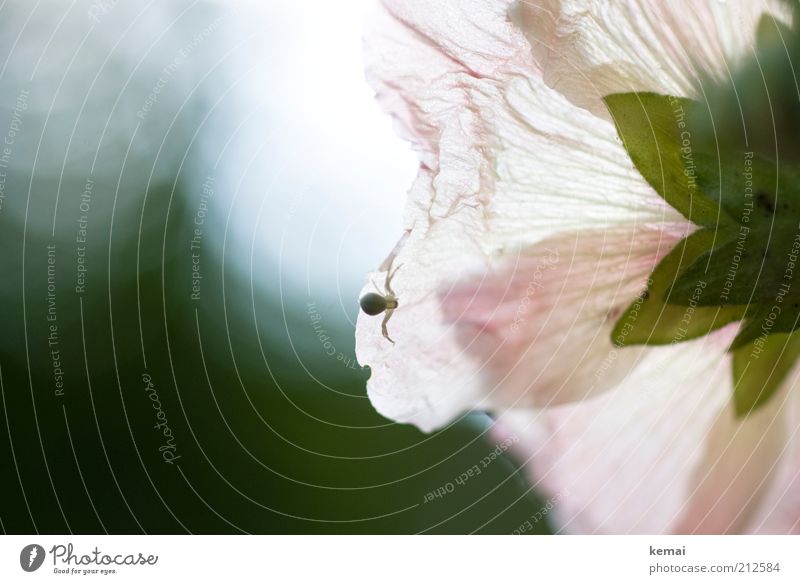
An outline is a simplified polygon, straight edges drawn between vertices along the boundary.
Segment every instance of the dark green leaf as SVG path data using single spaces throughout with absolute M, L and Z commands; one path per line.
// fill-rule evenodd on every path
M 746 323 L 742 328 L 731 345 L 731 349 L 735 350 L 753 341 L 760 336 L 777 333 L 790 333 L 797 329 L 800 324 L 800 314 L 797 309 L 800 304 L 796 298 L 790 298 L 771 305 L 755 305 L 751 306 Z
M 741 319 L 745 311 L 745 307 L 702 307 L 698 301 L 706 295 L 703 285 L 690 290 L 685 297 L 677 299 L 674 284 L 678 273 L 716 243 L 715 238 L 722 237 L 712 230 L 701 229 L 683 240 L 663 259 L 652 273 L 647 291 L 635 300 L 618 321 L 612 334 L 612 341 L 619 346 L 643 344 L 657 345 L 674 343 L 699 337 Z
M 800 251 L 800 177 L 791 165 L 782 165 L 779 171 L 776 164 L 759 158 L 752 153 L 733 155 L 728 154 L 713 165 L 720 170 L 702 172 L 697 176 L 701 188 L 721 204 L 737 221 L 734 239 L 727 244 L 702 255 L 680 275 L 675 287 L 681 299 L 700 282 L 708 282 L 706 293 L 700 304 L 710 306 L 718 306 L 748 304 L 769 305 L 789 299 L 800 299 L 800 279 L 795 265 Z

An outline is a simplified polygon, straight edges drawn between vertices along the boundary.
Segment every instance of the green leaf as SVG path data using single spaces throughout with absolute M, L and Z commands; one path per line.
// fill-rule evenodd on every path
M 701 226 L 714 227 L 731 222 L 717 203 L 701 192 L 697 182 L 691 133 L 688 129 L 687 118 L 694 104 L 691 100 L 651 93 L 626 93 L 609 95 L 604 98 L 615 123 L 619 135 L 635 166 L 648 182 L 665 201 L 691 221 Z
M 798 110 L 797 80 L 800 75 L 800 36 L 797 28 L 790 30 L 772 14 L 764 13 L 757 28 L 757 50 L 749 57 L 738 61 L 731 77 L 723 81 L 707 72 L 696 85 L 696 95 L 702 95 L 707 106 L 693 110 L 692 128 L 698 151 L 715 152 L 728 149 L 751 151 L 770 159 L 778 160 L 783 164 L 800 162 L 800 118 L 797 114 Z M 795 10 L 796 18 L 800 12 Z
M 735 409 L 738 416 L 744 416 L 764 405 L 777 391 L 800 355 L 800 333 L 786 334 L 766 334 L 735 350 L 733 354 L 734 399 Z
M 741 61 L 731 77 L 721 81 L 706 75 L 696 87 L 704 102 L 646 93 L 615 94 L 604 98 L 633 164 L 659 195 L 686 218 L 704 228 L 683 240 L 655 269 L 645 291 L 617 321 L 611 338 L 616 345 L 672 343 L 700 336 L 739 319 L 744 321 L 731 347 L 735 383 L 734 399 L 738 415 L 745 415 L 761 406 L 777 391 L 800 355 L 800 111 L 798 104 L 796 63 L 800 62 L 800 5 L 794 0 L 795 24 L 792 30 L 765 14 L 757 31 L 758 47 L 752 57 Z
M 790 298 L 771 305 L 752 305 L 749 311 L 747 321 L 738 334 L 731 345 L 731 350 L 735 350 L 753 341 L 760 336 L 778 333 L 790 333 L 800 327 L 800 314 L 798 310 L 800 303 L 797 299 Z
M 763 282 L 767 275 L 764 270 L 762 245 L 754 242 L 744 243 L 745 239 L 741 237 L 716 249 L 704 253 L 679 276 L 675 284 L 676 293 L 672 302 L 683 302 L 700 283 L 705 283 L 705 293 L 698 303 L 703 306 L 746 305 L 759 300 L 756 294 L 756 287 L 760 277 Z
M 759 52 L 764 53 L 770 51 L 776 51 L 780 54 L 785 55 L 786 51 L 786 42 L 794 37 L 792 30 L 773 16 L 772 14 L 764 14 L 761 18 L 757 26 L 756 33 L 756 41 Z
M 770 224 L 777 211 L 785 213 L 800 210 L 800 199 L 796 181 L 797 175 L 790 166 L 767 160 L 748 150 L 728 150 L 714 155 L 699 153 L 695 154 L 698 187 L 709 197 L 722 206 L 728 215 L 741 225 L 748 225 L 753 228 Z
M 718 169 L 713 172 L 705 171 L 698 174 L 698 182 L 703 190 L 720 203 L 737 222 L 734 240 L 701 256 L 681 274 L 675 287 L 681 299 L 701 281 L 708 282 L 706 293 L 699 304 L 708 306 L 752 304 L 772 306 L 776 302 L 792 301 L 785 305 L 800 301 L 800 270 L 796 265 L 800 256 L 800 176 L 792 165 L 780 165 L 762 159 L 752 153 L 728 154 L 712 165 Z
M 689 291 L 685 297 L 678 299 L 674 287 L 678 273 L 713 245 L 725 244 L 721 234 L 708 229 L 701 229 L 683 240 L 660 262 L 651 275 L 647 291 L 632 303 L 617 322 L 612 333 L 612 341 L 618 346 L 646 344 L 651 345 L 669 344 L 697 338 L 741 319 L 745 313 L 746 307 L 702 307 L 699 301 L 706 294 L 704 285 L 697 286 Z

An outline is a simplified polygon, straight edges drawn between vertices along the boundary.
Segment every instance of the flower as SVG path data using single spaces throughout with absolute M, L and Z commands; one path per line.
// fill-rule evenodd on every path
M 730 345 L 741 325 L 734 323 L 694 340 L 662 346 L 625 347 L 610 340 L 619 318 L 641 296 L 656 265 L 697 227 L 663 200 L 637 169 L 618 135 L 604 97 L 634 91 L 695 98 L 702 79 L 723 79 L 753 51 L 757 22 L 766 13 L 788 24 L 788 7 L 779 1 L 705 2 L 539 0 L 535 2 L 500 0 L 385 0 L 367 29 L 367 73 L 380 101 L 420 155 L 420 171 L 407 200 L 405 237 L 372 279 L 379 286 L 389 267 L 398 269 L 392 282 L 399 304 L 388 325 L 394 345 L 381 336 L 379 318 L 360 314 L 356 334 L 358 360 L 372 369 L 367 392 L 376 409 L 389 418 L 432 432 L 474 408 L 495 413 L 494 435 L 521 437 L 518 453 L 535 486 L 556 502 L 553 513 L 560 529 L 570 532 L 656 533 L 671 532 L 800 532 L 800 449 L 795 367 L 772 400 L 746 417 L 736 417 L 730 396 L 732 383 Z

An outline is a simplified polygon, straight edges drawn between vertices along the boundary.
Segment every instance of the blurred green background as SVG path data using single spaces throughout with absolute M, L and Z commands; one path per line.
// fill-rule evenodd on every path
M 509 459 L 500 460 L 444 497 L 425 503 L 425 495 L 442 487 L 479 462 L 496 446 L 481 436 L 487 423 L 478 415 L 428 437 L 409 426 L 394 425 L 376 414 L 365 396 L 366 371 L 326 354 L 305 312 L 306 298 L 295 296 L 282 305 L 252 286 L 248 278 L 222 270 L 220 250 L 209 250 L 201 301 L 191 302 L 191 282 L 187 275 L 190 220 L 182 205 L 167 205 L 169 190 L 156 191 L 146 214 L 151 229 L 143 234 L 140 254 L 158 267 L 135 276 L 136 240 L 116 247 L 109 239 L 110 224 L 93 224 L 88 291 L 78 296 L 69 288 L 74 276 L 69 250 L 57 248 L 56 292 L 59 359 L 64 378 L 63 396 L 56 395 L 47 318 L 46 239 L 28 236 L 2 229 L 4 285 L 2 371 L 2 423 L 0 440 L 3 474 L 0 516 L 6 533 L 234 533 L 467 533 L 509 533 L 540 507 Z M 336 348 L 352 360 L 354 343 L 332 305 L 316 304 L 330 332 Z M 175 461 L 167 463 L 158 449 L 169 442 L 154 426 L 159 422 L 144 375 L 150 376 L 173 438 Z M 25 294 L 21 275 L 23 256 L 26 265 Z M 162 249 L 174 250 L 161 263 Z M 74 223 L 64 216 L 66 229 Z
M 367 373 L 354 362 L 353 327 L 363 275 L 379 264 L 400 232 L 401 199 L 413 176 L 413 154 L 393 134 L 362 78 L 359 55 L 362 2 L 346 10 L 310 1 L 273 3 L 242 13 L 212 2 L 112 3 L 6 3 L 0 11 L 0 49 L 7 64 L 0 74 L 0 136 L 14 132 L 0 210 L 0 379 L 0 527 L 4 533 L 511 533 L 543 507 L 507 455 L 447 494 L 426 502 L 426 495 L 451 484 L 497 446 L 485 436 L 489 418 L 475 413 L 430 436 L 376 415 L 365 394 Z M 181 54 L 183 59 L 170 73 L 149 113 L 136 117 L 166 70 Z M 323 54 L 336 46 L 337 81 L 329 84 L 332 64 Z M 314 325 L 323 326 L 336 352 L 321 342 Z M 86 267 L 84 290 L 78 291 L 80 265 Z M 374 132 L 392 146 L 376 147 Z M 401 170 L 384 166 L 402 156 Z

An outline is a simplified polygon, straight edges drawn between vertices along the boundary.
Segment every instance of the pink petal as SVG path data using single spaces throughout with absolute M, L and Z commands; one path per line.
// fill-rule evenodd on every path
M 583 230 L 554 237 L 512 256 L 500 256 L 497 261 L 458 277 L 437 282 L 438 273 L 449 274 L 463 257 L 474 257 L 465 246 L 445 246 L 446 236 L 436 233 L 449 224 L 442 222 L 424 238 L 411 234 L 393 262 L 401 266 L 393 283 L 401 304 L 387 325 L 394 345 L 380 335 L 380 317 L 358 316 L 356 352 L 360 362 L 373 368 L 367 391 L 375 409 L 393 420 L 412 423 L 426 431 L 439 427 L 470 408 L 526 407 L 584 399 L 617 383 L 636 361 L 637 350 L 618 351 L 612 344 L 609 336 L 619 314 L 645 286 L 646 278 L 656 263 L 686 231 L 677 229 L 633 228 L 626 226 L 601 231 Z M 443 246 L 428 248 L 432 240 Z
M 526 408 L 560 404 L 585 399 L 618 383 L 636 362 L 641 352 L 635 349 L 620 350 L 611 343 L 611 332 L 618 318 L 637 294 L 644 290 L 647 278 L 661 257 L 670 250 L 684 233 L 650 228 L 635 229 L 627 227 L 597 231 L 588 229 L 551 238 L 513 257 L 504 257 L 483 274 L 473 276 L 440 293 L 441 311 L 465 353 L 473 359 L 488 392 L 480 406 L 490 408 Z

